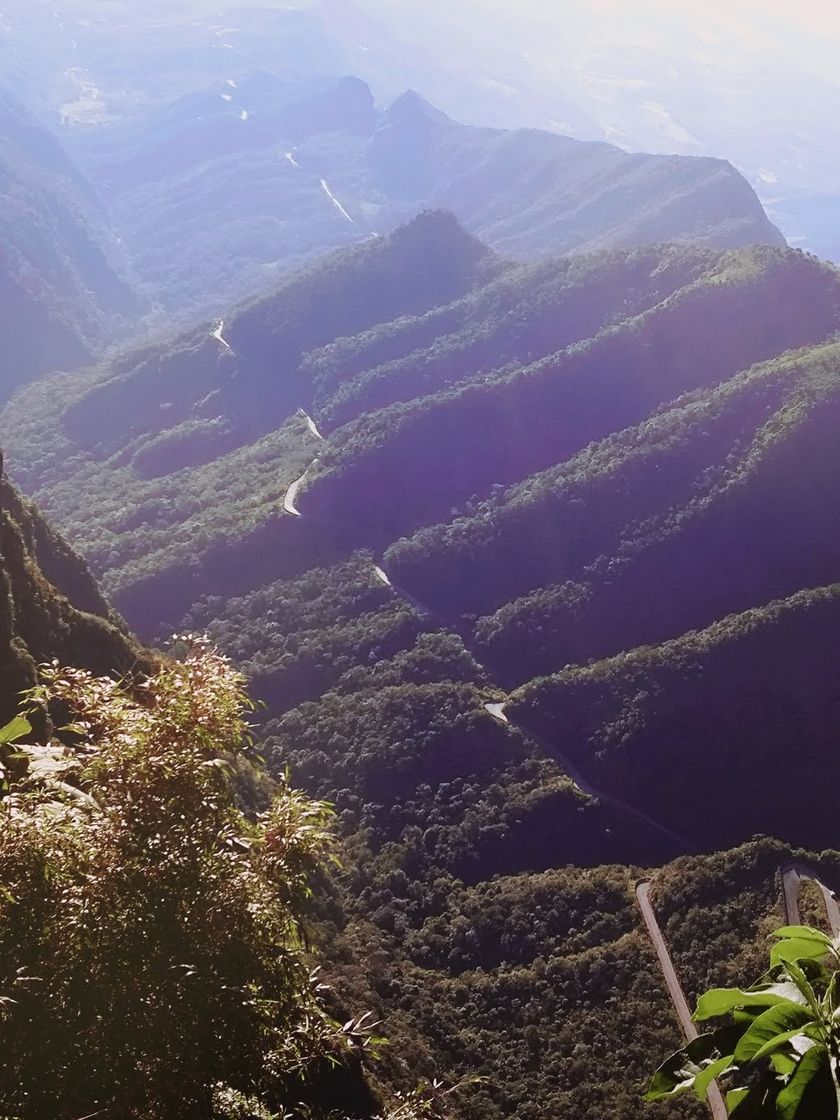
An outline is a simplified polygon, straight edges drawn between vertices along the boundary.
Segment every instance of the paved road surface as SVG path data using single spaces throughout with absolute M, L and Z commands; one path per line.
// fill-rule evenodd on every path
M 786 923 L 790 925 L 800 924 L 799 903 L 800 880 L 809 879 L 817 884 L 821 891 L 828 921 L 834 936 L 840 935 L 840 909 L 833 892 L 816 875 L 813 870 L 802 864 L 792 864 L 782 869 L 783 899 Z
M 318 428 L 315 422 L 312 418 L 304 409 L 300 409 L 300 415 L 306 422 L 308 429 L 314 436 L 320 440 L 324 440 L 324 437 Z
M 301 476 L 290 485 L 286 492 L 283 507 L 285 512 L 291 515 L 298 517 L 302 516 L 296 504 L 297 495 L 301 487 L 304 483 L 309 473 L 318 463 L 317 457 L 310 464 Z
M 224 348 L 230 352 L 232 352 L 232 348 L 224 337 L 224 329 L 225 323 L 223 319 L 218 321 L 219 322 L 216 328 L 212 333 L 212 337 L 218 341 Z
M 649 899 L 650 881 L 643 881 L 636 885 L 636 896 L 651 941 L 655 950 L 667 988 L 686 1040 L 690 1041 L 697 1037 L 698 1033 L 671 959 L 668 949 Z M 727 1120 L 727 1110 L 722 1096 L 715 1081 L 709 1087 L 707 1102 L 714 1120 Z

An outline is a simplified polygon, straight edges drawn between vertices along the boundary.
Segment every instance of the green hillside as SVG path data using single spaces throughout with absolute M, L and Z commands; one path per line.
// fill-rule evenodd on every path
M 779 905 L 779 866 L 836 845 L 834 798 L 815 804 L 810 789 L 836 786 L 836 532 L 830 512 L 838 448 L 835 433 L 840 273 L 789 248 L 642 247 L 519 266 L 492 254 L 443 213 L 432 214 L 310 266 L 264 298 L 159 346 L 152 343 L 90 371 L 41 382 L 20 393 L 2 414 L 14 473 L 88 558 L 109 594 L 147 641 L 178 631 L 205 631 L 244 668 L 263 710 L 257 738 L 268 765 L 336 806 L 344 866 L 312 903 L 330 979 L 343 1003 L 382 1015 L 394 1045 L 379 1074 L 391 1086 L 476 1072 L 489 1079 L 457 1096 L 454 1117 L 560 1116 L 637 1118 L 642 1081 L 678 1040 L 661 979 L 633 894 L 636 879 L 652 873 L 654 900 L 688 990 L 752 977 Z M 703 1115 L 699 1106 L 652 1106 L 654 1120 Z M 837 856 L 820 857 L 832 883 Z M 797 781 L 779 760 L 797 758 Z M 288 489 L 306 473 L 292 508 Z
M 84 563 L 3 475 L 0 455 L 0 680 L 0 725 L 10 719 L 20 708 L 20 692 L 36 685 L 38 664 L 55 659 L 84 667 L 96 673 L 124 673 L 149 665 L 148 654 L 130 638 L 123 624 L 106 603 Z
M 840 701 L 836 671 L 840 589 L 835 585 L 812 590 L 721 620 L 708 628 L 656 646 L 646 646 L 585 667 L 570 667 L 553 676 L 530 681 L 514 694 L 510 718 L 558 743 L 598 785 L 625 798 L 693 839 L 699 847 L 724 846 L 752 833 L 770 833 L 817 848 L 831 845 L 836 832 L 837 798 L 806 796 L 800 791 L 833 787 L 838 769 L 836 715 Z M 797 790 L 786 780 L 787 761 L 795 758 Z

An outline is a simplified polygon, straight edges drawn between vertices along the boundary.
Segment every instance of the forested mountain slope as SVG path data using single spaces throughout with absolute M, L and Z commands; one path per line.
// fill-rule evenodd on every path
M 685 832 L 701 847 L 709 833 L 709 807 L 714 806 L 716 840 L 722 845 L 747 833 L 772 832 L 820 848 L 833 836 L 840 798 L 825 781 L 837 771 L 837 716 L 840 706 L 838 677 L 840 586 L 835 585 L 809 590 L 726 619 L 657 646 L 646 646 L 585 667 L 569 667 L 556 675 L 528 682 L 514 694 L 510 717 L 565 745 L 596 782 L 643 807 L 655 805 L 660 818 Z M 796 758 L 797 785 L 822 791 L 819 798 L 802 798 L 784 778 L 791 759 Z
M 0 261 L 0 332 L 3 338 L 3 374 L 0 378 L 0 398 L 5 399 L 17 385 L 53 368 L 74 368 L 90 358 L 91 350 L 115 332 L 116 321 L 136 308 L 130 290 L 115 271 L 108 254 L 112 249 L 103 210 L 91 187 L 65 154 L 58 141 L 6 92 L 0 88 L 0 241 L 4 249 Z
M 268 278 L 322 251 L 384 233 L 425 207 L 450 209 L 469 230 L 500 251 L 523 259 L 561 252 L 679 240 L 722 247 L 784 243 L 747 182 L 725 161 L 627 153 L 604 143 L 586 143 L 538 130 L 505 131 L 458 124 L 411 91 L 381 110 L 365 82 L 351 76 L 334 82 L 295 66 L 282 76 L 268 72 L 240 73 L 232 57 L 231 76 L 138 118 L 108 122 L 71 134 L 75 155 L 93 179 L 102 183 L 141 280 L 171 310 L 216 307 L 264 286 Z
M 36 684 L 36 665 L 53 659 L 87 668 L 97 673 L 124 673 L 148 663 L 146 654 L 129 636 L 123 624 L 103 598 L 84 563 L 3 475 L 0 455 L 0 683 L 0 724 L 11 718 L 20 708 L 20 692 Z
M 481 1071 L 492 1081 L 457 1103 L 458 1115 L 527 1118 L 568 1110 L 585 1117 L 635 1118 L 648 1045 L 663 1053 L 674 1040 L 631 890 L 643 868 L 761 834 L 780 835 L 723 856 L 684 859 L 663 874 L 657 899 L 690 988 L 749 972 L 777 907 L 777 870 L 798 846 L 833 847 L 837 805 L 764 768 L 766 760 L 795 754 L 802 773 L 836 788 L 836 529 L 831 512 L 835 467 L 840 273 L 786 247 L 643 246 L 517 265 L 486 249 L 446 214 L 428 212 L 404 227 L 306 268 L 265 298 L 160 347 L 150 345 L 100 368 L 45 381 L 18 395 L 2 414 L 15 474 L 69 533 L 143 637 L 204 629 L 247 670 L 266 709 L 259 737 L 267 761 L 335 804 L 345 844 L 346 892 L 324 907 L 338 989 L 382 1011 L 412 1073 Z M 651 1117 L 686 1115 L 664 1104 Z

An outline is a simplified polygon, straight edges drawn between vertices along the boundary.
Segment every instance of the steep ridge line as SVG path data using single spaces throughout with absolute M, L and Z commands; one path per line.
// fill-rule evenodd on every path
M 688 1004 L 681 986 L 666 943 L 649 898 L 651 880 L 643 880 L 636 884 L 635 894 L 650 939 L 656 953 L 668 992 L 687 1042 L 693 1041 L 698 1035 Z M 706 1100 L 714 1120 L 727 1120 L 727 1109 L 716 1081 L 712 1081 L 709 1087 Z
M 485 711 L 493 718 L 511 728 L 515 727 L 526 741 L 538 748 L 539 752 L 556 760 L 577 790 L 585 796 L 597 800 L 665 837 L 682 852 L 695 851 L 695 846 L 685 837 L 678 834 L 634 806 L 593 786 L 555 745 L 533 731 L 512 723 L 505 711 L 505 701 L 484 704 Z M 404 589 L 394 584 L 387 572 L 378 564 L 373 567 L 373 576 L 415 609 L 421 615 L 438 621 L 442 629 L 459 638 L 490 679 L 498 681 L 499 676 L 481 658 L 466 635 L 440 613 L 418 600 Z M 297 496 L 309 473 L 319 461 L 316 456 L 301 476 L 290 485 L 284 499 L 284 512 L 297 517 L 303 516 L 297 505 Z

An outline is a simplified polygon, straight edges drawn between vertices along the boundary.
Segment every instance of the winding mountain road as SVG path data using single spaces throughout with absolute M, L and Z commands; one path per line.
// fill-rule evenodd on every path
M 361 228 L 358 222 L 351 216 L 343 205 L 333 192 L 326 179 L 321 177 L 318 181 L 322 191 L 330 203 L 341 215 L 349 224 L 356 228 Z M 294 167 L 299 170 L 303 170 L 300 164 L 295 157 L 295 151 L 288 151 L 283 153 L 286 160 Z M 372 236 L 378 236 L 377 233 Z
M 666 837 L 681 850 L 692 850 L 692 846 L 686 839 L 627 802 L 592 785 L 570 760 L 555 745 L 536 733 L 517 726 L 521 735 L 539 748 L 542 753 L 556 760 L 580 793 L 595 799 Z M 403 589 L 395 585 L 386 571 L 376 564 L 373 568 L 374 577 L 408 603 L 423 616 L 438 619 L 444 629 L 456 635 L 465 641 L 463 634 L 454 626 Z M 285 494 L 283 508 L 285 513 L 299 518 L 303 515 L 297 505 L 297 497 L 309 474 L 319 461 L 316 457 L 303 474 L 290 485 Z M 513 726 L 505 710 L 506 702 L 491 702 L 484 705 L 486 711 L 491 717 L 508 726 Z M 311 424 L 310 430 L 323 439 L 315 424 L 304 410 L 300 408 L 299 413 Z M 495 675 L 478 659 L 474 650 L 466 646 L 491 679 Z
M 298 492 L 305 482 L 310 472 L 317 464 L 319 460 L 315 457 L 301 476 L 290 485 L 287 490 L 284 499 L 283 508 L 286 513 L 296 517 L 301 517 L 302 515 L 296 504 Z
M 374 575 L 380 583 L 389 588 L 393 588 L 391 581 L 386 572 L 379 566 L 374 566 L 373 571 Z
M 690 1041 L 697 1037 L 698 1033 L 676 973 L 669 951 L 649 898 L 651 880 L 643 880 L 636 885 L 636 897 L 649 936 L 656 953 L 667 989 L 686 1039 Z M 823 882 L 812 868 L 800 863 L 793 863 L 780 868 L 782 885 L 782 903 L 785 925 L 800 925 L 799 900 L 800 884 L 803 879 L 812 881 L 820 888 L 828 921 L 834 936 L 840 935 L 840 910 L 834 892 Z M 707 1099 L 714 1120 L 726 1120 L 727 1111 L 716 1082 L 712 1082 Z
M 505 712 L 505 704 L 502 702 L 489 702 L 484 705 L 485 710 L 496 720 L 506 725 L 510 724 L 509 718 Z
M 347 221 L 353 226 L 358 228 L 358 224 L 350 215 L 338 199 L 333 193 L 325 179 L 321 177 L 320 182 L 320 186 L 332 204 Z
M 302 407 L 299 411 L 299 415 L 304 419 L 310 432 L 318 439 L 323 441 L 325 438 L 320 431 L 312 418 Z
M 523 737 L 534 745 L 544 754 L 555 759 L 580 793 L 597 800 L 666 837 L 681 850 L 692 850 L 693 846 L 686 839 L 629 803 L 594 786 L 568 757 L 553 743 L 534 731 L 512 723 L 506 711 L 506 702 L 491 702 L 484 705 L 485 710 L 492 718 L 510 727 L 515 727 Z M 491 679 L 496 675 L 482 662 L 458 628 L 394 583 L 381 567 L 376 567 L 374 571 L 378 578 L 417 610 L 428 617 L 437 617 L 445 629 L 461 638 L 471 654 Z
M 212 333 L 212 337 L 218 341 L 228 352 L 233 352 L 232 348 L 224 337 L 224 329 L 225 323 L 224 319 L 220 319 L 216 328 Z
M 690 1042 L 699 1035 L 692 1018 L 691 1012 L 681 986 L 666 943 L 649 898 L 651 884 L 650 880 L 643 880 L 636 885 L 636 897 L 650 939 L 656 953 L 666 986 L 686 1040 Z M 708 1090 L 707 1101 L 712 1117 L 716 1120 L 727 1120 L 727 1110 L 722 1096 L 716 1082 L 712 1082 Z

